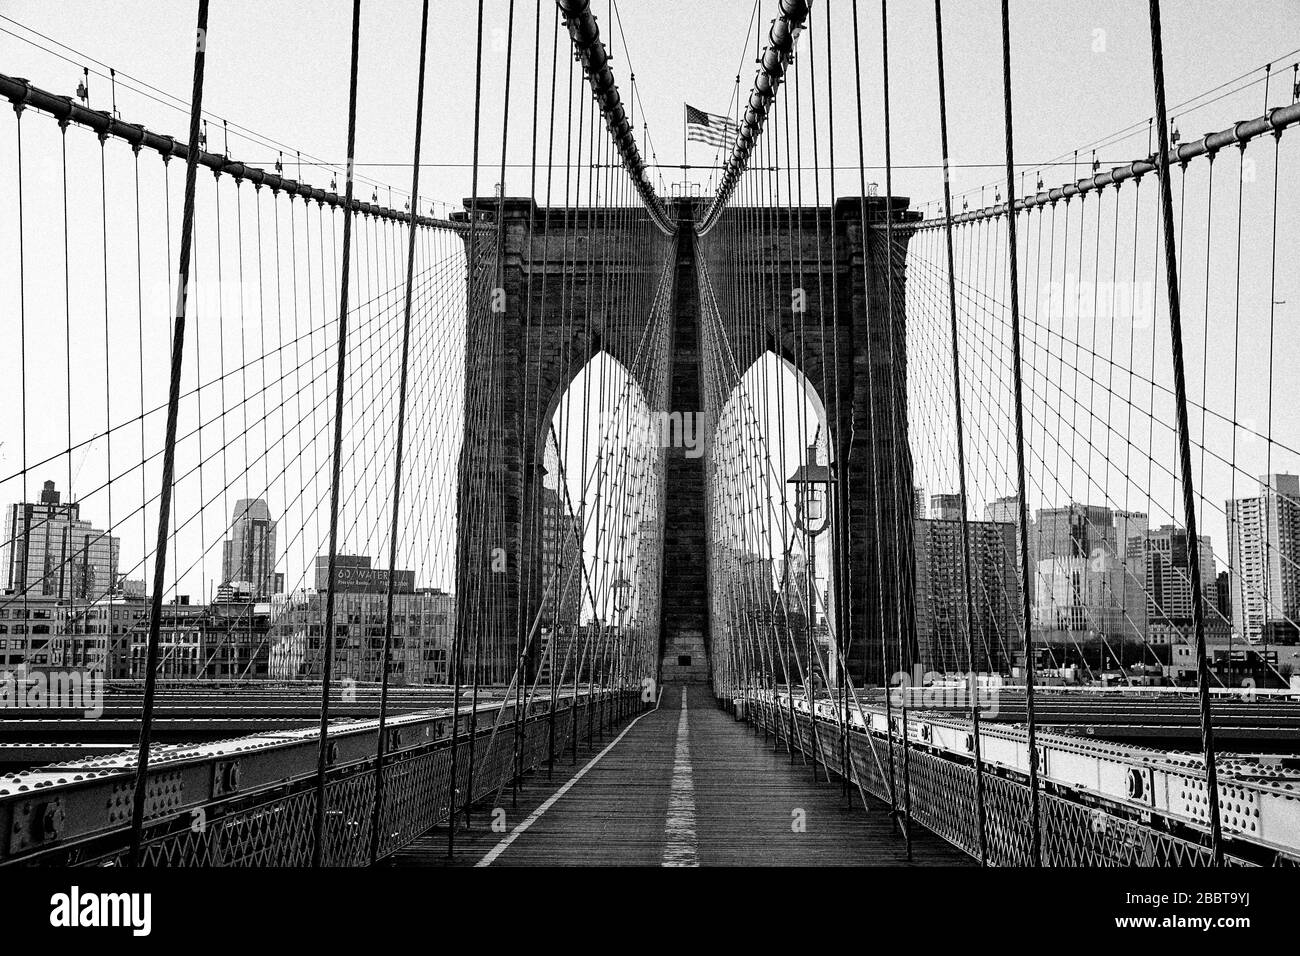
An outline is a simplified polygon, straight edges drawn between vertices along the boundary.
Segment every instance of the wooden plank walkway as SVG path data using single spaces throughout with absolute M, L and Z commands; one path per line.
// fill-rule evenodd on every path
M 839 782 L 812 781 L 812 770 L 798 755 L 792 765 L 787 751 L 774 752 L 772 743 L 719 708 L 707 685 L 666 686 L 659 710 L 643 715 L 618 738 L 580 747 L 576 763 L 566 753 L 548 782 L 545 770 L 528 777 L 515 806 L 507 792 L 501 800 L 506 832 L 491 831 L 491 807 L 476 811 L 473 830 L 458 832 L 455 860 L 446 859 L 446 828 L 433 832 L 392 859 L 395 866 L 492 865 L 699 865 L 972 865 L 971 858 L 917 827 L 911 864 L 885 808 L 875 803 L 865 812 L 855 792 L 851 807 Z

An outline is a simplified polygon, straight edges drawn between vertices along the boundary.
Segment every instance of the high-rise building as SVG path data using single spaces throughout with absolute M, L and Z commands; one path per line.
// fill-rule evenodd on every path
M 283 575 L 275 573 L 276 555 L 276 522 L 271 519 L 267 503 L 261 499 L 238 499 L 233 512 L 229 538 L 223 543 L 223 559 L 222 584 L 243 586 L 256 601 L 267 601 L 270 596 L 283 590 Z
M 1112 510 L 1106 507 L 1072 503 L 1066 506 L 1038 509 L 1033 536 L 1030 543 L 1035 561 L 1040 562 L 1056 559 L 1090 558 L 1105 550 L 1117 555 Z
M 961 495 L 948 493 L 931 495 L 930 516 L 934 520 L 959 521 L 963 511 Z
M 1230 622 L 1233 620 L 1231 592 L 1231 577 L 1228 571 L 1218 571 L 1216 579 L 1215 598 L 1217 610 L 1222 618 Z
M 972 667 L 966 634 L 965 621 L 967 596 L 960 520 L 948 519 L 916 520 L 916 612 L 919 648 L 923 665 L 940 671 L 966 671 Z M 1017 654 L 1023 647 L 1019 626 L 1021 598 L 1020 575 L 1015 565 L 1017 531 L 1014 523 L 968 520 L 972 624 L 975 634 L 976 657 L 972 664 L 976 671 L 1006 672 Z
M 727 582 L 733 587 L 733 603 L 737 609 L 753 613 L 769 611 L 776 600 L 774 564 L 772 560 L 755 553 L 722 545 L 718 547 L 719 559 L 730 565 L 725 569 Z
M 436 589 L 396 591 L 393 596 L 391 654 L 388 668 L 391 681 L 398 685 L 450 683 L 449 665 L 456 618 L 455 596 Z M 303 590 L 274 598 L 271 607 L 270 645 L 268 672 L 272 679 L 320 679 L 323 668 L 325 593 Z M 380 681 L 383 671 L 383 651 L 387 617 L 387 590 L 338 590 L 335 599 L 333 676 L 339 680 Z
M 1140 577 L 1140 569 L 1144 560 L 1146 536 L 1149 530 L 1149 518 L 1144 512 L 1112 511 L 1112 524 L 1114 535 L 1115 548 L 1121 559 L 1134 561 L 1133 572 Z M 1208 553 L 1212 554 L 1212 548 Z
M 80 516 L 80 502 L 63 503 L 53 481 L 45 481 L 39 501 L 14 504 L 9 508 L 4 529 L 0 533 L 0 587 L 10 592 L 0 603 L 7 603 L 33 595 L 51 596 L 63 600 L 94 601 L 111 592 L 116 585 L 120 543 L 118 538 L 94 527 Z
M 1142 538 L 1134 540 L 1142 550 L 1148 616 L 1150 620 L 1181 624 L 1191 623 L 1193 616 L 1193 590 L 1190 575 L 1190 552 L 1186 530 L 1168 524 L 1148 531 Z M 1217 569 L 1209 536 L 1199 536 L 1200 575 L 1203 589 L 1203 599 L 1209 608 L 1215 605 Z M 1131 541 L 1129 556 L 1137 558 Z
M 180 597 L 162 607 L 159 626 L 161 653 L 157 667 L 158 676 L 165 678 L 224 680 L 267 679 L 272 641 L 270 636 L 272 603 L 248 601 L 246 592 L 231 596 L 228 591 L 209 605 L 189 604 L 187 598 Z M 126 666 L 132 678 L 144 678 L 147 669 L 148 637 L 150 627 L 150 612 L 146 608 L 129 637 Z
M 1300 620 L 1300 476 L 1288 474 L 1272 474 L 1261 477 L 1259 493 L 1256 497 L 1230 499 L 1227 504 L 1229 572 L 1231 576 L 1231 604 L 1234 630 L 1250 642 L 1294 642 L 1297 638 L 1297 624 Z
M 572 511 L 560 490 L 542 486 L 540 497 L 540 547 L 539 551 L 542 591 L 548 593 L 541 610 L 541 627 L 548 629 L 557 623 L 568 626 L 580 623 L 583 593 L 582 571 L 575 566 L 582 560 L 579 542 L 583 534 L 582 511 Z
M 1129 565 L 1144 568 L 1143 584 L 1148 624 L 1148 639 L 1151 644 L 1178 644 L 1193 636 L 1193 591 L 1190 573 L 1190 553 L 1186 529 L 1167 524 L 1130 539 L 1128 549 Z M 1227 637 L 1227 618 L 1219 613 L 1217 572 L 1212 545 L 1209 536 L 1199 536 L 1200 575 L 1202 584 L 1203 624 L 1206 635 Z
M 1143 541 L 1147 530 L 1146 514 L 1072 502 L 1068 506 L 1039 509 L 1029 541 L 1035 570 L 1034 626 L 1052 633 L 1046 637 L 1058 636 L 1058 632 L 1108 639 L 1144 639 L 1147 633 L 1146 572 Z
M 984 517 L 986 521 L 1012 524 L 1016 526 L 1014 559 L 1016 573 L 1021 574 L 1021 540 L 1018 529 L 1021 518 L 1020 500 L 1018 494 L 1000 497 L 985 505 Z M 1032 518 L 1029 522 L 1029 537 L 1032 542 L 1034 532 Z
M 808 588 L 808 564 L 806 554 L 795 552 L 788 555 L 787 559 L 779 560 L 776 575 L 778 595 L 783 600 L 788 611 L 802 615 L 806 612 Z
M 1000 497 L 985 506 L 984 520 L 995 522 L 1018 524 L 1020 519 L 1020 504 L 1018 495 L 1009 495 L 1011 496 Z
M 811 664 L 807 652 L 810 569 L 807 554 L 792 552 L 771 562 L 756 558 L 750 573 L 750 579 L 755 590 L 765 590 L 764 601 L 770 596 L 772 603 L 769 619 L 781 653 L 788 655 L 783 665 L 794 673 L 796 682 Z M 831 575 L 823 572 L 821 563 L 813 562 L 813 600 L 814 616 L 811 633 L 833 681 L 838 671 L 838 664 L 834 657 L 830 620 L 834 615 L 834 595 L 831 589 Z M 770 574 L 772 583 L 764 589 L 761 582 Z

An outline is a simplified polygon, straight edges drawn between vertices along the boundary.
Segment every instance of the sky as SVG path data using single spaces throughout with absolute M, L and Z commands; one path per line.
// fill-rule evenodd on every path
M 206 110 L 208 146 L 256 166 L 283 162 L 285 175 L 327 187 L 345 161 L 351 4 L 343 0 L 213 0 L 207 39 Z M 1152 91 L 1145 3 L 1012 0 L 1016 154 L 1026 181 L 1055 185 L 1086 174 L 1094 153 L 1104 167 L 1147 155 Z M 178 0 L 3 0 L 0 14 L 0 72 L 70 96 L 90 66 L 90 104 L 163 133 L 184 136 L 192 71 L 195 3 Z M 684 0 L 593 0 L 624 100 L 632 104 L 643 155 L 658 161 L 656 181 L 666 193 L 683 179 L 706 186 L 714 151 L 693 143 L 682 171 L 682 104 L 728 113 L 738 82 L 747 91 L 776 0 L 688 3 Z M 1262 112 L 1265 101 L 1262 66 L 1276 60 L 1267 102 L 1287 104 L 1300 36 L 1294 1 L 1165 2 L 1164 41 L 1169 103 L 1186 139 Z M 518 0 L 511 31 L 508 0 L 484 0 L 478 188 L 486 196 L 500 177 L 506 73 L 511 69 L 504 192 L 563 204 L 562 186 L 540 174 L 532 190 L 535 12 L 541 11 L 536 165 L 544 167 L 551 125 L 563 131 L 564 114 L 549 115 L 551 69 L 561 90 L 570 82 L 567 36 L 556 35 L 554 6 Z M 420 6 L 416 0 L 366 0 L 362 13 L 356 147 L 359 196 L 400 208 L 409 188 Z M 949 0 L 944 9 L 945 62 L 955 202 L 991 202 L 1004 163 L 998 0 Z M 433 5 L 420 205 L 441 213 L 461 205 L 473 183 L 476 19 L 474 5 Z M 98 295 L 110 300 L 101 351 L 77 355 L 68 428 L 78 438 L 125 414 L 100 408 L 97 356 L 115 354 L 115 368 L 130 371 L 134 298 L 116 285 L 96 288 L 92 259 L 110 256 L 115 277 L 130 270 L 117 235 L 98 248 L 94 207 L 100 200 L 93 138 L 84 133 L 70 140 L 76 225 L 71 257 L 79 263 L 71 299 L 93 313 Z M 921 204 L 941 196 L 933 4 L 893 0 L 889 13 L 895 192 Z M 856 194 L 858 153 L 851 2 L 815 3 L 810 37 L 829 19 L 831 66 L 818 59 L 817 81 L 834 83 L 836 195 Z M 859 8 L 863 148 L 868 180 L 883 183 L 879 4 L 862 1 Z M 48 123 L 29 123 L 27 185 L 33 199 L 57 190 L 57 135 Z M 29 304 L 34 330 L 63 310 L 60 274 L 33 269 Z M 28 224 L 32 256 L 59 255 L 55 217 L 44 211 Z M 12 415 L 0 425 L 0 475 L 12 475 L 17 463 Z M 0 183 L 12 184 L 13 118 L 0 121 Z M 332 289 L 316 274 L 305 312 L 327 321 Z M 13 195 L 7 185 L 0 200 L 0 249 L 13 249 Z M 0 290 L 0 313 L 12 314 L 15 262 L 6 251 Z M 112 471 L 100 447 L 92 458 L 59 463 L 59 473 Z M 0 400 L 14 408 L 13 350 L 0 359 Z M 392 438 L 378 427 L 359 431 L 377 437 L 355 457 L 379 461 Z M 55 397 L 33 409 L 34 423 L 64 425 L 64 413 Z M 129 171 L 124 156 L 113 154 L 105 178 L 117 188 Z M 369 533 L 351 536 L 349 547 L 379 554 L 382 542 Z M 225 520 L 217 513 L 199 539 L 211 551 Z M 367 471 L 364 459 L 354 486 L 383 485 L 383 471 Z M 156 300 L 166 301 L 166 276 L 161 272 L 146 278 Z M 70 443 L 37 427 L 32 440 L 64 448 Z M 165 190 L 146 194 L 147 213 L 160 214 Z M 140 553 L 151 531 L 139 518 L 139 542 L 122 547 Z M 826 57 L 824 38 L 811 50 L 805 38 L 800 56 Z M 355 523 L 381 528 L 380 513 L 356 514 Z M 50 372 L 58 365 L 63 344 L 50 337 Z M 951 471 L 934 467 L 927 483 L 951 482 Z M 165 244 L 156 237 L 150 261 L 164 262 Z M 295 542 L 306 565 L 317 542 Z M 120 437 L 116 461 L 130 460 L 130 444 Z M 201 267 L 211 287 L 213 264 L 200 249 Z M 328 450 L 314 438 L 309 447 L 317 460 Z M 153 448 L 158 438 L 141 430 L 140 443 Z M 552 166 L 564 161 L 561 131 Z M 830 199 L 829 173 L 816 186 Z M 248 344 L 245 330 L 228 345 Z M 231 454 L 254 455 L 256 444 Z M 990 483 L 987 495 L 1009 491 Z M 118 71 L 116 88 L 103 74 Z
M 335 164 L 345 159 L 350 6 L 345 0 L 216 0 L 211 11 L 204 105 L 212 114 Z M 1017 156 L 1028 170 L 1147 118 L 1154 111 L 1145 3 L 1020 0 L 1011 3 Z M 645 121 L 659 162 L 681 163 L 683 102 L 717 113 L 728 112 L 738 73 L 747 92 L 754 71 L 755 23 L 765 35 L 776 2 L 741 0 L 623 0 L 613 17 L 607 0 L 593 2 L 626 101 L 635 72 L 637 126 Z M 195 4 L 178 0 L 5 0 L 0 14 L 186 101 L 191 79 Z M 1164 4 L 1164 42 L 1169 104 L 1179 103 L 1300 49 L 1295 4 L 1287 0 L 1191 1 Z M 408 188 L 420 7 L 416 0 L 367 0 L 361 22 L 357 149 L 358 172 L 401 192 Z M 964 0 L 945 7 L 944 33 L 951 148 L 957 193 L 996 181 L 1002 153 L 999 6 L 996 0 Z M 933 5 L 923 0 L 894 0 L 889 13 L 896 192 L 922 200 L 940 192 Z M 434 4 L 430 34 L 430 91 L 423 157 L 430 196 L 455 203 L 468 194 L 472 172 L 464 167 L 473 138 L 475 6 Z M 831 16 L 833 76 L 843 93 L 837 95 L 837 163 L 857 163 L 856 135 L 848 135 L 853 118 L 852 3 L 815 4 L 814 19 Z M 515 5 L 511 161 L 528 162 L 535 4 L 520 0 Z M 868 166 L 883 164 L 878 4 L 864 1 L 859 6 L 865 149 Z M 70 95 L 80 79 L 82 57 L 62 50 L 66 63 L 7 34 L 0 34 L 0 71 Z M 508 0 L 485 0 L 482 84 L 483 103 L 500 102 L 508 43 Z M 1262 89 L 1219 102 L 1186 119 L 1187 132 L 1216 130 L 1262 106 Z M 118 106 L 125 116 L 161 131 L 184 131 L 184 115 L 119 89 Z M 484 109 L 480 151 L 485 167 L 500 162 L 500 109 Z M 1125 162 L 1147 152 L 1145 126 L 1137 137 L 1102 150 L 1102 163 Z M 236 140 L 231 152 L 253 163 L 275 162 L 275 151 Z M 543 60 L 548 66 L 555 8 L 541 3 Z M 110 83 L 92 76 L 92 106 L 108 107 Z M 1289 102 L 1289 76 L 1278 76 L 1272 87 L 1277 102 Z M 693 144 L 689 161 L 707 166 L 711 151 Z M 1049 183 L 1073 178 L 1069 166 L 1043 176 Z M 507 192 L 524 191 L 517 171 L 507 176 Z M 671 183 L 682 171 L 663 170 Z M 9 20 L 0 27 L 22 34 Z M 495 168 L 482 177 L 495 183 Z

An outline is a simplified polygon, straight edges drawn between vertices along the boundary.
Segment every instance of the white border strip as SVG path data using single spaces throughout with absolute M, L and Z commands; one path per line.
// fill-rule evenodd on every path
M 536 822 L 607 754 L 612 750 L 641 719 L 658 711 L 660 701 L 656 701 L 656 707 L 635 717 L 618 736 L 580 769 L 565 783 L 476 863 L 475 867 L 488 867 L 520 836 Z
M 676 735 L 676 745 L 668 811 L 665 826 L 665 844 L 662 861 L 663 866 L 698 866 L 695 823 L 695 806 L 692 768 L 690 759 L 687 690 L 683 685 L 680 712 Z

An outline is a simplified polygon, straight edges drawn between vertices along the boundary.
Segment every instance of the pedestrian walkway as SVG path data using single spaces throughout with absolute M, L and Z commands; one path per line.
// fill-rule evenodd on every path
M 851 804 L 838 781 L 828 783 L 797 755 L 792 763 L 788 753 L 718 707 L 707 684 L 666 686 L 659 709 L 644 714 L 613 738 L 581 750 L 575 763 L 566 752 L 548 782 L 545 770 L 528 777 L 516 807 L 506 792 L 497 811 L 498 830 L 491 829 L 493 807 L 477 811 L 474 830 L 458 832 L 455 863 L 462 865 L 630 865 L 659 866 L 804 865 L 907 865 L 904 843 L 884 807 L 875 803 L 865 812 L 855 791 Z M 969 857 L 918 827 L 914 836 L 912 865 L 969 865 Z M 422 866 L 447 864 L 444 828 L 397 855 L 393 865 Z

